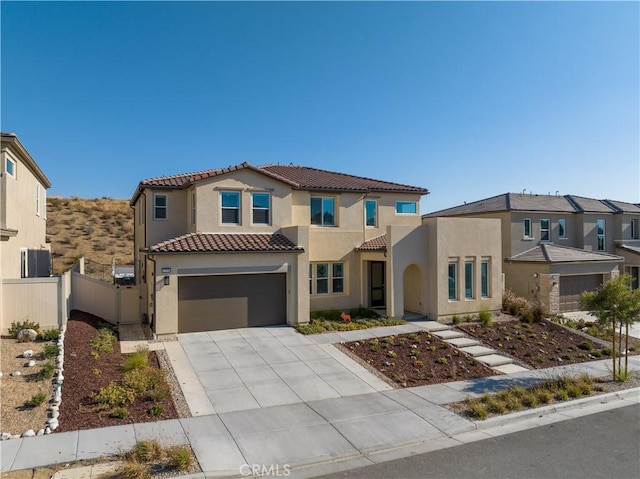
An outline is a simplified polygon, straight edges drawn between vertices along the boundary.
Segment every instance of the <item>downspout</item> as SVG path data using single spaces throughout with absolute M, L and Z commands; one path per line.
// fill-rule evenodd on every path
M 152 285 L 153 283 L 152 292 L 152 299 L 153 297 L 152 309 L 150 312 L 150 326 L 153 336 L 153 340 L 158 339 L 155 330 L 155 324 L 156 302 L 156 261 L 154 255 L 146 255 L 148 260 L 153 263 L 152 278 L 153 278 Z M 148 284 L 149 273 L 150 272 L 146 271 L 147 283 Z

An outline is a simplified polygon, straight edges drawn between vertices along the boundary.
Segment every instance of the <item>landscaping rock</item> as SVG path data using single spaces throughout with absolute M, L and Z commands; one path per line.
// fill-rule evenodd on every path
M 27 367 L 32 367 L 36 365 L 36 361 L 35 360 L 31 360 L 27 363 Z
M 36 434 L 36 436 L 43 436 L 45 433 L 45 429 L 39 429 Z
M 21 376 L 21 372 L 19 371 L 15 371 L 11 373 L 10 372 L 10 376 L 16 377 Z
M 4 373 L 0 372 L 0 378 L 4 375 L 2 374 Z
M 56 419 L 59 417 L 59 411 L 53 411 L 53 409 L 50 413 L 51 418 Z
M 0 434 L 0 440 L 5 441 L 3 440 L 7 440 L 11 438 L 11 434 L 4 432 Z
M 37 337 L 37 333 L 35 330 L 31 329 L 25 329 L 20 331 L 19 331 L 17 336 L 17 340 L 23 342 L 31 341 L 35 341 Z
M 29 358 L 33 356 L 33 350 L 27 350 L 23 352 L 23 358 Z
M 47 420 L 48 425 L 49 423 L 49 428 L 53 431 L 58 428 L 59 422 L 58 424 L 58 419 L 52 418 L 51 418 Z
M 52 430 L 47 426 L 44 430 L 44 434 L 46 435 L 51 434 Z
M 30 429 L 26 431 L 20 436 L 23 437 L 32 437 L 36 435 L 35 431 L 32 429 Z

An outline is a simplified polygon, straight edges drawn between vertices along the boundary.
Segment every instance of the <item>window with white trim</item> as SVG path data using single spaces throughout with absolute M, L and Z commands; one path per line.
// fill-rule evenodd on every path
M 603 219 L 597 219 L 597 251 L 604 251 L 605 249 L 605 220 Z
M 366 226 L 371 227 L 377 227 L 378 223 L 377 214 L 377 201 L 369 199 L 365 201 L 365 217 L 366 223 L 365 221 Z
M 533 238 L 532 233 L 532 226 L 531 228 L 532 223 L 531 218 L 524 218 L 523 223 L 523 236 L 525 239 L 529 239 Z
M 540 241 L 550 241 L 550 220 L 548 219 L 541 219 L 540 222 Z
M 558 219 L 558 237 L 562 239 L 566 239 L 567 237 L 566 224 L 566 220 L 562 218 L 563 219 Z
M 21 278 L 25 278 L 29 277 L 28 258 L 28 249 L 24 248 L 20 249 L 21 272 Z
M 345 267 L 343 262 L 336 262 L 332 263 L 326 262 L 320 262 L 316 263 L 310 263 L 309 268 L 309 292 L 311 295 L 340 294 L 345 293 L 345 277 L 344 275 Z
M 413 201 L 396 201 L 396 214 L 417 214 L 418 211 L 417 206 L 417 202 Z
M 240 224 L 240 192 L 234 191 L 223 191 L 220 193 L 221 199 L 221 224 Z
M 168 207 L 168 198 L 166 194 L 154 194 L 154 220 L 166 220 L 168 217 L 167 213 Z
M 336 226 L 335 209 L 335 199 L 332 197 L 317 197 L 313 196 L 310 201 L 311 219 L 311 225 L 326 226 Z
M 36 184 L 35 193 L 35 199 L 36 201 L 35 205 L 36 215 L 40 217 L 40 192 L 41 188 L 40 184 Z
M 8 175 L 14 178 L 16 177 L 16 162 L 7 156 L 5 159 L 5 170 Z
M 266 225 L 270 224 L 271 219 L 270 210 L 270 194 L 265 192 L 255 192 L 251 194 L 252 202 L 252 223 Z

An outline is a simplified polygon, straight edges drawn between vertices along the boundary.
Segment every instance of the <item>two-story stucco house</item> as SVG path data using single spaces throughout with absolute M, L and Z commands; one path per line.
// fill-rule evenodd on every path
M 425 217 L 495 218 L 501 221 L 503 268 L 507 288 L 512 289 L 515 293 L 540 302 L 553 313 L 580 309 L 579 300 L 582 292 L 593 290 L 610 278 L 623 271 L 634 277 L 634 287 L 638 287 L 640 260 L 640 206 L 619 201 L 594 199 L 571 195 L 560 196 L 519 193 L 507 193 L 429 214 Z
M 46 240 L 46 190 L 52 185 L 43 172 L 15 134 L 2 132 L 0 136 L 1 143 L 0 164 L 0 277 L 7 279 L 50 276 L 50 248 Z
M 419 210 L 420 197 L 429 192 L 423 188 L 300 166 L 268 165 L 259 167 L 244 163 L 237 166 L 188 174 L 141 180 L 130 202 L 135 212 L 135 264 L 137 281 L 142 287 L 143 309 L 158 336 L 183 332 L 288 323 L 308 322 L 310 311 L 326 309 L 348 309 L 361 305 L 384 309 L 389 316 L 401 317 L 407 312 L 438 316 L 438 292 L 456 289 L 455 297 L 445 300 L 444 314 L 479 310 L 482 305 L 495 310 L 501 299 L 501 269 L 499 258 L 499 229 L 489 221 L 479 222 L 487 231 L 487 237 L 497 239 L 494 250 L 469 252 L 455 250 L 456 240 L 444 257 L 444 266 L 437 267 L 438 253 L 434 248 L 430 260 L 428 243 L 451 231 L 459 238 L 474 235 L 457 220 L 422 222 Z M 460 262 L 460 277 L 467 280 L 451 286 L 447 275 L 450 258 Z

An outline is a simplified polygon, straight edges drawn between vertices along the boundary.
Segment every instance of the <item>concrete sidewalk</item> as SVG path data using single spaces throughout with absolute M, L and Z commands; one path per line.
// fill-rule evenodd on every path
M 437 385 L 400 389 L 217 414 L 158 422 L 70 432 L 0 442 L 2 472 L 117 454 L 133 446 L 137 441 L 153 439 L 167 445 L 190 443 L 204 472 L 193 477 L 242 476 L 242 465 L 286 466 L 291 469 L 290 477 L 308 477 L 397 458 L 487 438 L 607 409 L 626 406 L 640 401 L 640 388 L 577 400 L 476 422 L 460 417 L 441 406 L 489 391 L 498 391 L 512 384 L 528 385 L 559 374 L 576 374 L 585 373 L 595 376 L 608 376 L 608 360 L 554 368 Z M 630 367 L 640 370 L 640 357 L 630 357 Z

